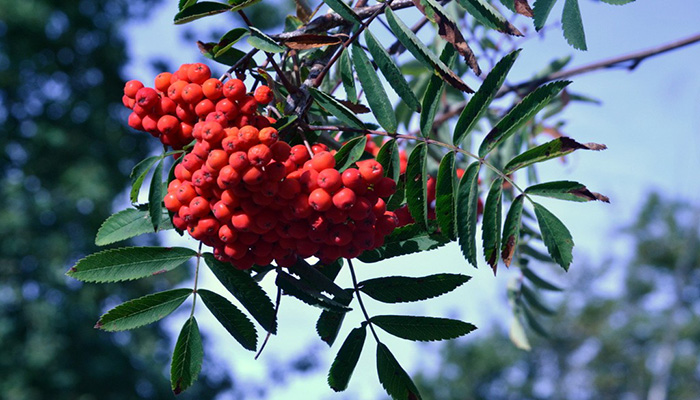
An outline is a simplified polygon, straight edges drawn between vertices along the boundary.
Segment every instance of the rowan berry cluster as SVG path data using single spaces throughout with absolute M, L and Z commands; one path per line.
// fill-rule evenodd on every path
M 276 120 L 258 114 L 258 105 L 268 104 L 274 97 L 267 86 L 259 86 L 253 95 L 248 94 L 244 82 L 232 78 L 223 83 L 210 77 L 209 70 L 200 64 L 183 65 L 175 74 L 161 73 L 156 79 L 156 89 L 141 87 L 131 81 L 125 86 L 125 104 L 135 110 L 129 120 L 132 127 L 141 128 L 160 138 L 164 144 L 180 148 L 194 140 L 192 150 L 183 156 L 174 169 L 175 179 L 169 183 L 164 202 L 166 208 L 173 213 L 173 225 L 213 248 L 215 257 L 240 269 L 249 269 L 253 264 L 268 265 L 274 261 L 278 266 L 289 267 L 299 258 L 316 257 L 326 264 L 341 258 L 355 258 L 362 252 L 382 245 L 385 237 L 398 225 L 395 213 L 386 210 L 385 200 L 395 192 L 397 183 L 385 176 L 382 165 L 374 159 L 359 161 L 342 172 L 336 169 L 335 151 L 320 143 L 308 147 L 302 144 L 291 146 L 280 138 L 277 130 L 270 125 Z M 172 116 L 182 128 L 162 129 L 161 119 Z M 165 97 L 175 103 L 175 114 L 165 113 L 162 104 Z M 150 97 L 154 92 L 157 100 L 145 114 L 142 104 L 151 105 Z M 160 115 L 155 127 L 149 122 Z M 138 117 L 141 123 L 132 124 Z

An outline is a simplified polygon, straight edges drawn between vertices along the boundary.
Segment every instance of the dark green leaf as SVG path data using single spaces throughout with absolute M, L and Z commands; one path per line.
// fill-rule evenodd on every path
M 370 318 L 370 322 L 391 334 L 398 337 L 409 340 L 424 341 L 431 341 L 453 339 L 464 335 L 476 329 L 474 325 L 457 320 L 444 318 L 416 316 L 386 315 L 381 315 Z
M 562 291 L 562 289 L 555 285 L 547 281 L 540 277 L 536 274 L 530 269 L 526 267 L 523 267 L 522 270 L 524 277 L 526 278 L 535 285 L 542 289 L 546 290 L 555 291 Z
M 111 249 L 92 254 L 78 261 L 66 274 L 71 277 L 84 282 L 91 282 L 100 283 L 132 280 L 146 277 L 169 271 L 181 265 L 194 256 L 196 252 L 190 249 L 179 247 L 170 248 L 156 247 L 126 247 L 128 248 Z
M 597 151 L 606 149 L 607 146 L 593 143 L 581 144 L 570 138 L 563 136 L 528 150 L 509 161 L 504 168 L 504 173 L 509 174 L 524 167 L 551 159 L 561 157 L 579 149 L 589 150 L 593 150 Z
M 415 223 L 397 229 L 388 237 L 384 245 L 378 248 L 364 252 L 357 258 L 363 262 L 368 263 L 381 261 L 389 258 L 431 250 L 438 248 L 450 242 L 448 238 L 438 233 L 428 233 L 422 228 L 418 228 Z M 392 235 L 397 234 L 401 234 L 404 229 L 412 230 L 417 227 L 420 232 L 408 239 L 390 240 Z
M 456 221 L 455 217 L 456 213 L 455 198 L 455 152 L 452 151 L 445 154 L 440 163 L 437 176 L 435 207 L 436 218 L 441 230 L 442 234 L 451 240 L 456 240 Z
M 232 10 L 231 6 L 222 3 L 206 1 L 193 4 L 177 13 L 174 18 L 174 24 L 184 24 L 195 20 L 201 18 Z
M 481 164 L 477 161 L 470 164 L 463 174 L 458 187 L 457 204 L 457 231 L 460 248 L 466 260 L 477 268 L 476 249 L 476 232 L 477 216 L 478 194 L 478 175 Z
M 571 55 L 567 55 L 552 61 L 545 67 L 535 74 L 532 78 L 534 80 L 542 79 L 548 77 L 549 75 L 560 71 L 571 61 L 572 57 Z
M 420 103 L 412 89 L 411 89 L 399 67 L 395 64 L 391 57 L 384 48 L 371 33 L 369 30 L 365 30 L 364 35 L 367 47 L 375 62 L 389 84 L 410 109 L 421 113 L 421 108 Z
M 290 268 L 290 272 L 300 277 L 304 283 L 316 289 L 330 294 L 337 297 L 350 301 L 352 297 L 325 275 L 317 269 L 308 264 L 305 260 L 299 258 L 292 268 Z
M 342 0 L 323 0 L 334 12 L 341 16 L 344 20 L 353 22 L 358 23 L 362 23 L 362 21 L 356 13 Z
M 200 52 L 206 57 L 224 65 L 232 66 L 237 64 L 242 58 L 247 56 L 248 54 L 232 46 L 230 47 L 224 47 L 217 51 L 218 44 L 214 43 L 209 43 L 197 42 Z M 253 58 L 248 58 L 246 63 L 241 66 L 245 67 L 254 67 L 256 64 Z
M 380 382 L 388 394 L 395 400 L 423 400 L 411 378 L 401 366 L 386 346 L 381 342 L 377 344 L 377 365 L 378 377 Z
M 566 270 L 567 270 L 573 258 L 572 254 L 574 243 L 570 233 L 564 224 L 552 213 L 538 203 L 533 202 L 535 212 L 544 242 L 550 254 L 556 263 Z
M 245 272 L 236 269 L 230 264 L 221 262 L 215 259 L 212 254 L 208 253 L 203 255 L 206 263 L 217 278 L 228 291 L 233 294 L 266 331 L 276 333 L 277 325 L 275 308 L 267 295 L 253 278 Z
M 232 6 L 231 11 L 237 11 L 253 5 L 263 0 L 228 0 L 228 3 Z
M 445 294 L 457 288 L 469 280 L 469 276 L 458 274 L 443 273 L 422 277 L 411 277 L 393 276 L 370 279 L 359 283 L 360 290 L 376 300 L 386 303 L 396 303 L 418 301 L 424 300 Z
M 203 289 L 198 289 L 197 294 L 199 294 L 206 306 L 221 324 L 245 349 L 255 351 L 257 344 L 257 333 L 254 325 L 243 312 L 225 298 L 216 293 Z
M 487 109 L 505 80 L 506 76 L 512 67 L 521 50 L 516 50 L 501 59 L 494 67 L 485 79 L 481 86 L 468 103 L 461 113 L 455 126 L 453 137 L 453 144 L 457 146 L 461 145 L 463 141 L 474 128 Z
M 338 61 L 339 68 L 339 72 L 343 86 L 347 95 L 347 99 L 351 102 L 356 103 L 358 102 L 358 98 L 357 93 L 355 86 L 355 80 L 350 58 L 347 51 L 343 51 Z
M 427 144 L 421 141 L 412 151 L 409 157 L 406 170 L 406 198 L 409 211 L 416 223 L 427 228 L 428 220 L 427 185 Z
M 564 36 L 569 44 L 573 47 L 579 50 L 587 50 L 585 35 L 578 0 L 565 0 L 562 17 L 562 28 Z
M 440 105 L 445 86 L 445 81 L 439 76 L 432 76 L 424 93 L 422 101 L 422 110 L 420 116 L 420 130 L 423 137 L 430 137 L 437 110 Z M 456 53 L 453 46 L 447 45 L 441 54 L 440 58 L 450 69 L 456 58 Z
M 159 228 L 162 216 L 164 192 L 163 176 L 163 159 L 161 159 L 155 167 L 150 185 L 148 198 L 149 200 L 149 213 L 153 228 L 153 231 L 157 232 Z
M 602 2 L 613 5 L 623 5 L 628 4 L 635 1 L 636 0 L 601 0 Z
M 501 257 L 508 268 L 510 265 L 519 240 L 521 220 L 524 202 L 524 196 L 521 194 L 514 199 L 507 214 L 503 230 L 502 247 Z
M 535 185 L 528 187 L 525 191 L 526 194 L 535 195 L 571 201 L 582 202 L 599 200 L 605 202 L 609 202 L 609 199 L 601 194 L 589 191 L 585 186 L 577 182 L 565 181 L 555 181 Z
M 198 1 L 196 0 L 179 0 L 178 9 L 178 11 L 182 11 L 183 9 L 188 7 L 196 3 Z
M 539 322 L 535 317 L 531 311 L 522 303 L 521 307 L 524 317 L 531 329 L 533 329 L 536 333 L 545 338 L 550 338 L 549 334 Z
M 317 321 L 316 326 L 316 330 L 320 338 L 330 346 L 334 343 L 346 314 L 347 313 L 324 310 Z M 351 302 L 354 289 L 345 289 L 346 295 L 343 297 L 334 296 L 333 300 L 337 301 L 345 306 L 349 306 Z
M 336 99 L 326 93 L 311 87 L 309 89 L 311 95 L 318 104 L 331 114 L 343 122 L 354 128 L 360 129 L 364 129 L 363 123 L 356 117 L 354 113 Z
M 520 249 L 524 255 L 527 255 L 536 260 L 544 262 L 553 262 L 550 256 L 533 248 L 526 244 L 523 244 Z M 523 224 L 523 231 L 526 231 L 526 226 Z M 541 234 L 538 238 L 541 239 Z
M 360 45 L 355 42 L 351 47 L 353 61 L 358 78 L 363 89 L 369 106 L 378 122 L 387 132 L 392 133 L 396 132 L 397 128 L 397 122 L 393 107 L 383 86 L 371 62 Z
M 96 245 L 102 246 L 135 237 L 144 234 L 153 232 L 153 226 L 148 211 L 131 208 L 128 208 L 112 215 L 106 219 L 99 229 L 95 241 Z M 163 230 L 172 229 L 173 227 L 168 214 L 163 213 L 161 216 L 161 222 L 159 226 L 159 230 Z
M 464 82 L 431 51 L 423 44 L 411 30 L 394 13 L 391 8 L 386 7 L 385 14 L 389 25 L 399 41 L 415 58 L 433 70 L 439 76 L 449 84 L 458 90 L 473 94 L 473 90 L 467 86 Z
M 176 395 L 181 393 L 191 386 L 197 379 L 201 370 L 203 359 L 203 347 L 200 332 L 195 318 L 193 315 L 185 322 L 179 335 L 174 349 L 171 367 L 171 388 Z
M 495 276 L 496 272 L 499 255 L 501 232 L 502 212 L 502 194 L 503 178 L 499 177 L 493 181 L 484 204 L 484 209 L 482 227 L 482 234 L 484 253 L 485 258 L 487 262 L 491 267 Z
M 572 82 L 569 81 L 557 81 L 541 86 L 527 96 L 506 114 L 486 136 L 479 149 L 479 156 L 484 157 L 492 150 L 518 130 L 522 126 L 529 121 L 565 87 Z
M 550 315 L 556 314 L 553 310 L 545 305 L 533 290 L 523 283 L 521 286 L 521 292 L 525 301 L 530 305 L 541 312 Z
M 347 387 L 350 379 L 359 359 L 366 337 L 366 327 L 364 326 L 358 328 L 354 328 L 350 333 L 339 350 L 330 368 L 328 376 L 328 384 L 336 392 L 344 391 Z
M 219 39 L 219 43 L 215 46 L 214 51 L 214 58 L 218 58 L 223 56 L 227 52 L 242 38 L 249 34 L 249 31 L 245 28 L 234 28 L 226 33 Z
M 280 132 L 291 125 L 296 121 L 298 117 L 295 115 L 290 115 L 280 118 L 272 125 Z
M 536 0 L 533 6 L 534 20 L 534 24 L 537 31 L 539 31 L 543 28 L 554 5 L 557 0 Z
M 357 161 L 359 160 L 364 152 L 367 140 L 366 135 L 361 135 L 346 142 L 335 154 L 336 166 L 335 168 L 339 171 L 342 172 L 348 168 Z
M 400 173 L 400 157 L 398 145 L 396 139 L 391 139 L 383 144 L 376 156 L 376 160 L 383 166 L 384 171 L 384 175 L 395 181 L 398 181 Z
M 270 53 L 280 53 L 286 51 L 285 47 L 280 45 L 273 39 L 258 29 L 252 26 L 249 27 L 251 35 L 248 37 L 247 41 L 249 45 L 260 50 Z
M 132 181 L 132 186 L 130 194 L 130 199 L 133 204 L 137 203 L 139 191 L 148 172 L 158 161 L 163 158 L 160 156 L 152 156 L 143 160 L 136 165 L 132 170 L 130 177 Z
M 192 293 L 192 289 L 175 289 L 145 296 L 122 303 L 109 311 L 100 318 L 95 327 L 107 331 L 120 331 L 132 329 L 158 321 L 176 310 Z
M 405 198 L 406 174 L 401 174 L 398 180 L 396 180 L 397 185 L 395 193 L 386 201 L 387 210 L 393 211 L 400 207 L 404 204 Z
M 478 20 L 485 25 L 492 28 L 511 35 L 520 36 L 524 35 L 514 26 L 496 9 L 486 0 L 458 0 L 457 2 L 466 9 Z
M 316 267 L 320 269 L 320 272 L 326 276 L 330 280 L 334 281 L 339 273 L 343 266 L 343 260 L 344 259 L 340 258 L 330 264 L 324 265 L 320 263 L 316 264 Z
M 285 272 L 279 271 L 275 282 L 277 286 L 283 290 L 285 294 L 290 295 L 298 299 L 307 304 L 327 310 L 339 312 L 346 312 L 350 310 L 347 306 L 326 296 L 316 289 L 302 281 Z

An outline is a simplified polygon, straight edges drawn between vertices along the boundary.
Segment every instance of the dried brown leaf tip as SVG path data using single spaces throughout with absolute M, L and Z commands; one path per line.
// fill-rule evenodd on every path
M 318 48 L 330 45 L 334 45 L 341 44 L 344 38 L 347 38 L 347 35 L 327 35 L 305 34 L 295 36 L 284 41 L 283 44 L 289 48 L 296 50 L 305 50 L 314 48 Z
M 533 12 L 530 6 L 527 1 L 528 0 L 515 0 L 514 3 L 515 9 L 517 13 L 525 16 L 531 18 L 534 16 Z
M 505 244 L 502 249 L 502 253 L 501 256 L 506 267 L 509 267 L 512 261 L 514 255 L 515 249 L 516 239 L 514 235 L 509 235 Z
M 597 151 L 599 151 L 607 149 L 607 146 L 603 144 L 593 143 L 585 143 L 584 145 L 587 149 Z

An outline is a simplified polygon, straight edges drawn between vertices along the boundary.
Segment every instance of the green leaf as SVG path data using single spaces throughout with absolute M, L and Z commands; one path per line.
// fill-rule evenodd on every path
M 529 165 L 564 156 L 574 151 L 580 149 L 598 151 L 606 149 L 606 145 L 591 143 L 581 144 L 570 138 L 563 136 L 528 150 L 509 161 L 504 168 L 504 173 L 509 174 Z
M 524 202 L 524 195 L 521 194 L 514 199 L 507 214 L 503 230 L 502 247 L 501 257 L 508 268 L 510 265 L 520 237 L 520 231 L 521 219 Z
M 465 171 L 461 179 L 458 187 L 457 206 L 457 228 L 458 240 L 462 253 L 467 261 L 477 268 L 476 249 L 476 232 L 477 216 L 478 194 L 478 175 L 481 164 L 477 161 L 469 165 Z
M 248 44 L 257 49 L 270 53 L 280 53 L 285 51 L 287 49 L 285 47 L 280 45 L 273 39 L 258 29 L 252 26 L 249 27 L 251 35 L 247 40 Z
M 66 274 L 71 277 L 80 281 L 100 283 L 132 280 L 146 277 L 169 271 L 181 265 L 194 256 L 196 252 L 190 249 L 179 247 L 168 248 L 158 247 L 126 247 L 128 248 L 111 249 L 92 254 L 78 261 Z
M 418 38 L 394 13 L 388 6 L 385 11 L 386 20 L 399 41 L 417 60 L 434 70 L 434 72 L 449 84 L 458 90 L 469 93 L 473 93 L 473 90 L 466 85 L 463 81 L 418 39 Z
M 320 271 L 316 268 L 311 266 L 303 259 L 299 258 L 297 261 L 289 270 L 292 274 L 299 276 L 302 282 L 318 290 L 349 301 L 352 299 L 352 295 L 350 295 Z
M 335 168 L 341 173 L 361 158 L 365 150 L 367 139 L 366 135 L 361 135 L 346 142 L 335 154 L 336 166 Z
M 602 2 L 613 5 L 623 5 L 628 4 L 635 1 L 636 0 L 601 0 Z
M 444 245 L 451 241 L 447 238 L 439 233 L 430 233 L 416 224 L 411 224 L 403 227 L 397 228 L 390 235 L 385 238 L 385 244 L 381 247 L 363 252 L 358 258 L 362 262 L 369 263 L 381 261 L 390 258 L 435 249 Z M 411 235 L 404 235 L 407 233 Z
M 452 151 L 445 154 L 440 163 L 437 176 L 436 187 L 435 211 L 437 221 L 440 227 L 442 234 L 451 240 L 455 240 L 456 236 L 455 215 L 456 215 L 455 196 L 455 152 Z
M 103 246 L 131 238 L 148 233 L 153 233 L 153 226 L 148 211 L 131 208 L 128 208 L 112 215 L 103 222 L 96 235 L 95 244 L 99 246 Z M 168 214 L 163 213 L 161 216 L 161 221 L 159 226 L 159 230 L 163 230 L 172 229 L 173 227 Z
M 377 345 L 377 353 L 376 351 L 378 377 L 380 382 L 388 394 L 395 400 L 422 400 L 421 395 L 410 377 L 400 365 L 388 348 L 380 341 Z
M 359 44 L 354 43 L 351 47 L 353 61 L 358 78 L 363 89 L 369 106 L 378 122 L 387 132 L 392 133 L 396 132 L 397 128 L 397 122 L 393 107 L 383 86 L 371 62 Z
M 585 35 L 582 19 L 578 2 L 578 0 L 565 0 L 562 17 L 562 28 L 564 36 L 569 44 L 573 47 L 579 50 L 587 50 Z
M 577 182 L 567 181 L 555 181 L 535 185 L 528 187 L 525 191 L 526 194 L 535 195 L 577 202 L 583 202 L 599 200 L 605 202 L 609 202 L 609 199 L 601 194 L 589 191 L 585 186 Z
M 410 87 L 401 71 L 384 48 L 371 33 L 369 30 L 365 30 L 364 36 L 367 47 L 375 63 L 386 79 L 389 84 L 397 94 L 401 100 L 403 100 L 410 109 L 421 113 L 421 105 L 414 92 Z
M 302 281 L 285 272 L 279 271 L 275 282 L 278 287 L 282 289 L 284 293 L 292 296 L 307 304 L 327 310 L 339 312 L 348 312 L 350 308 L 326 296 L 316 289 Z
M 492 28 L 507 34 L 518 36 L 523 36 L 523 34 L 514 26 L 495 8 L 486 0 L 458 0 L 456 1 L 478 20 L 485 25 Z
M 547 281 L 540 277 L 536 274 L 531 269 L 526 267 L 522 267 L 523 276 L 535 285 L 542 289 L 546 290 L 555 291 L 562 291 L 561 288 Z
M 359 283 L 359 289 L 374 299 L 386 303 L 395 303 L 420 301 L 439 296 L 447 293 L 455 289 L 465 283 L 471 278 L 465 275 L 457 274 L 442 273 L 423 277 L 413 277 L 393 276 L 370 279 Z
M 159 228 L 162 216 L 164 192 L 163 175 L 163 160 L 162 158 L 156 166 L 153 173 L 150 185 L 148 198 L 149 200 L 149 213 L 153 227 L 153 231 L 157 232 Z
M 418 225 L 425 227 L 428 225 L 427 182 L 427 144 L 421 141 L 412 151 L 409 157 L 406 170 L 406 196 L 409 212 Z
M 344 1 L 340 0 L 323 0 L 334 12 L 341 16 L 344 20 L 353 22 L 358 23 L 362 23 L 362 21 L 359 17 Z
M 179 0 L 178 9 L 178 11 L 182 11 L 183 9 L 188 7 L 196 3 L 198 1 L 196 0 Z
M 236 269 L 230 264 L 221 262 L 215 259 L 211 253 L 207 253 L 203 255 L 206 263 L 217 278 L 228 291 L 233 294 L 264 329 L 271 333 L 275 334 L 277 329 L 276 313 L 273 304 L 267 295 L 253 278 L 245 272 Z
M 218 58 L 222 57 L 225 53 L 232 49 L 234 45 L 244 37 L 250 33 L 246 28 L 234 28 L 226 33 L 219 39 L 219 43 L 215 46 L 214 51 L 214 58 Z
M 205 305 L 228 332 L 235 339 L 247 350 L 255 351 L 257 344 L 257 333 L 254 325 L 243 312 L 225 298 L 218 294 L 205 289 L 198 289 L 197 294 L 200 295 Z
M 530 327 L 534 331 L 541 336 L 545 338 L 549 338 L 550 336 L 549 334 L 534 316 L 531 310 L 523 304 L 521 304 L 521 308 L 526 321 Z
M 331 114 L 343 122 L 354 128 L 360 129 L 364 129 L 363 123 L 356 117 L 354 113 L 336 99 L 326 93 L 314 88 L 309 87 L 310 94 L 319 105 Z
M 245 8 L 253 5 L 263 0 L 228 0 L 228 3 L 232 6 L 231 11 L 238 11 Z
M 316 330 L 320 338 L 330 346 L 334 343 L 346 314 L 345 312 L 339 312 L 324 310 L 317 321 L 316 326 Z M 345 306 L 349 306 L 352 299 L 353 289 L 345 289 L 346 294 L 344 297 L 334 296 L 333 300 L 336 301 Z
M 216 2 L 204 1 L 193 4 L 188 7 L 183 9 L 174 16 L 174 24 L 184 24 L 195 20 L 201 18 L 232 10 L 232 7 L 226 4 Z
M 396 139 L 391 139 L 385 143 L 384 143 L 377 154 L 376 159 L 383 167 L 385 176 L 386 176 L 397 182 L 398 182 L 400 173 L 400 153 Z
M 195 317 L 191 316 L 185 323 L 182 328 L 179 335 L 174 349 L 171 366 L 171 388 L 176 395 L 181 393 L 191 386 L 197 379 L 201 370 L 203 359 L 203 347 L 200 332 Z
M 484 253 L 485 258 L 487 262 L 491 267 L 495 276 L 496 272 L 499 255 L 501 232 L 502 212 L 502 196 L 503 178 L 499 177 L 493 181 L 484 204 L 484 209 L 482 227 L 482 234 Z
M 453 137 L 453 145 L 460 146 L 469 133 L 472 131 L 488 108 L 489 105 L 493 100 L 499 89 L 503 84 L 508 73 L 512 67 L 521 50 L 516 50 L 502 58 L 494 67 L 485 79 L 480 87 L 468 103 L 461 113 L 455 126 Z
M 423 137 L 430 137 L 437 110 L 440 105 L 445 86 L 444 80 L 439 76 L 432 76 L 423 95 L 422 104 L 422 111 L 420 115 L 420 130 Z M 452 66 L 456 57 L 456 53 L 453 46 L 447 44 L 441 54 L 440 58 L 448 67 Z
M 100 329 L 107 331 L 120 331 L 132 329 L 155 322 L 165 317 L 173 312 L 192 294 L 192 289 L 174 289 L 144 296 L 121 304 L 112 309 L 102 316 L 94 327 Z
M 557 81 L 541 86 L 527 96 L 506 114 L 487 135 L 483 141 L 479 149 L 479 157 L 484 157 L 492 150 L 518 130 L 522 126 L 529 121 L 565 87 L 572 82 L 568 81 Z
M 370 322 L 379 327 L 388 333 L 404 339 L 418 341 L 431 341 L 453 339 L 464 335 L 476 329 L 474 325 L 458 320 L 443 318 L 416 316 L 386 315 L 381 315 L 370 318 Z
M 362 351 L 366 337 L 366 324 L 361 327 L 355 328 L 351 331 L 338 352 L 330 368 L 328 376 L 328 384 L 336 392 L 344 391 L 348 386 L 349 381 L 356 366 Z
M 557 0 L 536 0 L 533 6 L 534 22 L 535 27 L 537 31 L 540 31 L 544 26 L 556 1 Z
M 552 213 L 538 203 L 533 202 L 535 212 L 542 236 L 549 253 L 555 262 L 567 271 L 573 259 L 573 254 L 572 254 L 574 243 L 570 233 L 564 224 Z
M 130 177 L 132 181 L 132 186 L 130 194 L 130 199 L 132 204 L 137 203 L 139 191 L 148 172 L 158 161 L 162 159 L 162 156 L 152 156 L 143 160 L 136 165 L 132 170 Z
M 520 288 L 524 300 L 533 307 L 543 313 L 550 315 L 554 315 L 555 311 L 545 305 L 533 290 L 523 283 Z
M 343 86 L 347 95 L 347 100 L 353 103 L 357 103 L 358 99 L 357 92 L 355 86 L 355 80 L 350 58 L 347 51 L 343 51 L 338 61 L 339 68 L 339 72 Z
M 396 180 L 397 185 L 395 193 L 386 201 L 386 206 L 388 211 L 393 211 L 400 207 L 404 204 L 405 198 L 406 174 L 401 174 L 398 180 Z
M 289 115 L 281 118 L 276 121 L 272 126 L 280 132 L 294 123 L 298 118 L 296 115 Z

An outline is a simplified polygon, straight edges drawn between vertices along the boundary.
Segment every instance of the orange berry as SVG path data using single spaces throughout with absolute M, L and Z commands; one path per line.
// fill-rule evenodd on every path
M 130 98 L 134 99 L 136 97 L 136 93 L 141 89 L 144 87 L 143 83 L 137 80 L 130 80 L 125 83 L 124 90 L 124 95 L 125 95 Z
M 201 85 L 194 83 L 190 83 L 183 87 L 181 94 L 181 97 L 184 102 L 191 104 L 196 104 L 204 97 Z
M 353 207 L 356 201 L 356 196 L 355 192 L 348 188 L 343 188 L 338 191 L 334 196 L 333 194 L 332 200 L 333 204 L 339 209 L 344 210 L 348 210 Z
M 244 82 L 238 79 L 230 79 L 224 83 L 223 88 L 223 95 L 232 101 L 236 101 L 242 99 L 245 95 L 247 91 Z
M 262 105 L 266 105 L 271 102 L 274 98 L 274 94 L 272 90 L 268 86 L 262 85 L 255 90 L 254 97 L 258 104 Z
M 156 77 L 154 81 L 154 85 L 157 90 L 161 92 L 166 92 L 171 84 L 171 80 L 172 74 L 169 72 L 163 72 L 156 76 Z
M 311 160 L 311 167 L 318 172 L 335 167 L 335 159 L 333 155 L 329 152 L 325 151 L 320 151 L 322 152 L 315 153 L 314 157 Z
M 196 63 L 191 65 L 187 72 L 188 81 L 198 84 L 202 84 L 211 77 L 211 72 L 208 66 L 204 64 L 200 63 Z
M 267 165 L 270 161 L 272 157 L 272 154 L 268 146 L 264 144 L 259 144 L 251 147 L 248 151 L 248 159 L 252 165 L 261 167 Z
M 333 205 L 332 200 L 330 194 L 326 190 L 321 188 L 317 188 L 311 192 L 308 198 L 309 205 L 314 208 L 314 210 L 322 212 L 328 210 Z
M 267 146 L 271 146 L 279 140 L 278 132 L 275 128 L 271 127 L 266 127 L 259 130 L 258 137 L 259 141 Z

